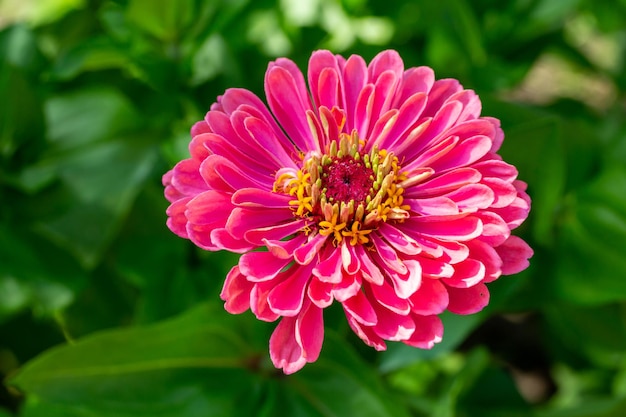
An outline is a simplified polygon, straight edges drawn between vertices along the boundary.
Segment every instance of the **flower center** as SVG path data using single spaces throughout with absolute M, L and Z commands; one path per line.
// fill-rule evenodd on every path
M 403 204 L 404 189 L 401 184 L 406 180 L 406 173 L 401 172 L 398 158 L 393 153 L 375 148 L 365 153 L 362 148 L 364 144 L 354 131 L 352 135 L 341 134 L 338 142 L 332 141 L 323 155 L 313 154 L 305 158 L 301 169 L 284 168 L 277 172 L 273 191 L 287 194 L 295 198 L 289 202 L 295 216 L 310 220 L 302 231 L 308 234 L 314 230 L 325 236 L 332 236 L 335 244 L 345 239 L 352 245 L 370 243 L 367 235 L 377 228 L 380 223 L 390 221 L 401 222 L 409 216 L 409 206 Z
M 346 203 L 353 201 L 356 203 L 362 203 L 370 193 L 374 180 L 374 173 L 372 169 L 365 166 L 362 160 L 357 160 L 353 157 L 348 155 L 340 158 L 334 157 L 331 163 L 322 167 L 322 186 L 326 191 L 326 195 L 329 201 L 336 201 Z

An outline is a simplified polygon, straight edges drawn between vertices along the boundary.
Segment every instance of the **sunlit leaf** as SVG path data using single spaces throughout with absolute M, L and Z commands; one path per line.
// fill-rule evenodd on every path
M 162 40 L 170 41 L 180 35 L 182 31 L 190 22 L 193 16 L 193 0 L 131 0 L 127 9 L 127 17 L 138 26 L 148 33 Z

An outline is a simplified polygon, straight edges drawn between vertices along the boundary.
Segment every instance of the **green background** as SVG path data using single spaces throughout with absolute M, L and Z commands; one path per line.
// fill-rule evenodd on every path
M 0 0 L 0 378 L 0 416 L 53 417 L 339 416 L 616 417 L 626 415 L 626 24 L 626 1 L 566 0 L 341 0 L 100 0 Z M 517 166 L 534 202 L 529 220 L 517 231 L 536 251 L 529 270 L 491 283 L 492 300 L 487 310 L 469 317 L 444 314 L 445 340 L 429 352 L 391 343 L 387 352 L 376 353 L 354 337 L 336 305 L 325 312 L 327 334 L 319 361 L 286 378 L 270 364 L 267 345 L 274 324 L 260 323 L 249 313 L 232 317 L 224 311 L 218 296 L 225 275 L 237 258 L 232 254 L 203 252 L 165 228 L 165 203 L 160 176 L 186 155 L 190 128 L 227 87 L 245 87 L 261 95 L 266 64 L 277 56 L 289 56 L 304 70 L 311 51 L 322 48 L 370 59 L 383 48 L 398 49 L 407 66 L 433 66 L 438 78 L 454 77 L 481 96 L 484 114 L 501 119 L 506 136 L 501 155 Z

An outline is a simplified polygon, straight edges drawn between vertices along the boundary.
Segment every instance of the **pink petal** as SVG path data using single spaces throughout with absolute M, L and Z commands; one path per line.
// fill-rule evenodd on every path
M 295 234 L 302 230 L 307 224 L 306 220 L 302 219 L 296 219 L 289 222 L 278 224 L 262 227 L 258 226 L 244 232 L 244 236 L 245 240 L 258 246 L 265 244 L 265 240 L 275 241 L 276 240 L 280 240 L 293 234 Z
M 374 263 L 362 245 L 357 245 L 359 246 L 355 246 L 355 251 L 356 255 L 359 259 L 361 267 L 360 271 L 364 279 L 375 285 L 381 285 L 384 281 L 384 277 L 378 266 Z
M 487 288 L 482 282 L 469 288 L 460 288 L 448 287 L 449 303 L 447 309 L 453 313 L 465 315 L 475 313 L 483 309 L 489 303 L 489 292 Z
M 497 178 L 509 183 L 516 179 L 518 174 L 517 169 L 513 166 L 503 161 L 492 159 L 490 160 L 481 161 L 472 165 L 472 168 L 480 172 L 483 178 Z
M 385 340 L 398 341 L 409 339 L 415 328 L 415 324 L 410 316 L 399 315 L 381 306 L 375 309 L 378 317 L 377 324 L 373 327 L 376 334 Z
M 342 262 L 341 251 L 334 248 L 329 248 L 324 252 L 324 256 L 322 259 L 315 267 L 312 272 L 321 282 L 332 283 L 336 284 L 342 281 Z
M 481 219 L 483 226 L 483 230 L 479 239 L 484 242 L 492 246 L 497 246 L 502 244 L 510 235 L 510 230 L 508 226 L 500 216 L 490 211 L 481 211 L 473 215 Z
M 350 132 L 356 128 L 361 133 L 359 129 L 360 124 L 357 115 L 357 103 L 361 93 L 367 82 L 368 77 L 366 64 L 362 57 L 357 55 L 352 55 L 345 63 L 343 67 L 342 76 L 344 87 L 343 92 L 344 96 L 345 110 L 347 116 L 346 123 L 346 131 Z
M 289 154 L 292 150 L 292 144 L 286 141 L 283 143 L 280 139 L 266 122 L 258 118 L 250 116 L 242 111 L 237 111 L 231 117 L 233 126 L 239 135 L 244 141 L 249 142 L 256 154 L 268 165 L 277 169 L 285 167 L 295 167 L 295 163 Z
M 482 281 L 485 276 L 485 267 L 481 262 L 474 259 L 467 259 L 464 261 L 454 265 L 454 273 L 452 277 L 448 278 L 444 278 L 443 282 L 448 286 L 460 288 L 465 288 L 473 286 Z
M 501 276 L 502 260 L 494 248 L 488 244 L 477 239 L 468 243 L 471 254 L 471 258 L 478 260 L 485 266 L 485 277 L 483 281 L 485 283 L 492 282 Z
M 286 277 L 282 282 L 274 287 L 269 293 L 267 301 L 271 310 L 277 314 L 284 316 L 296 316 L 300 311 L 303 304 L 306 287 L 311 279 L 311 273 L 312 267 L 308 266 L 293 266 L 280 274 Z
M 480 209 L 486 209 L 494 202 L 494 193 L 491 188 L 483 184 L 469 184 L 463 186 L 458 189 L 447 194 L 446 196 L 456 203 L 456 205 L 460 208 L 462 212 L 474 212 Z
M 342 303 L 346 300 L 356 295 L 356 293 L 360 291 L 362 282 L 359 275 L 344 275 L 342 280 L 340 283 L 333 286 L 332 293 L 333 297 L 339 302 Z
M 171 183 L 179 193 L 188 196 L 194 196 L 208 189 L 207 184 L 199 173 L 200 162 L 193 159 L 188 159 L 179 162 L 172 170 Z
M 238 266 L 234 266 L 230 271 L 227 276 L 220 294 L 220 298 L 225 301 L 225 310 L 232 314 L 239 314 L 244 312 L 250 308 L 250 294 L 254 284 L 248 281 L 244 275 L 240 273 Z
M 314 362 L 318 359 L 323 343 L 324 336 L 323 313 L 322 309 L 311 303 L 307 302 L 298 316 L 296 320 L 295 332 L 296 342 L 301 346 L 303 355 L 307 362 Z
M 171 203 L 172 203 L 186 196 L 175 188 L 171 183 L 173 175 L 173 169 L 164 174 L 162 178 L 162 183 L 165 188 L 164 193 L 165 198 Z
M 432 119 L 424 119 L 426 124 L 419 129 L 419 136 L 412 141 L 414 146 L 409 147 L 403 147 L 402 152 L 398 152 L 407 162 L 405 166 L 414 166 L 416 156 L 421 154 L 436 146 L 442 141 L 452 137 L 461 137 L 461 135 L 455 134 L 454 125 L 462 110 L 461 104 L 457 102 L 450 102 L 439 109 Z M 425 163 L 423 166 L 429 166 Z
M 408 188 L 404 197 L 418 197 L 422 198 L 432 196 L 442 195 L 449 192 L 457 189 L 465 185 L 478 183 L 481 179 L 480 173 L 476 170 L 472 168 L 458 168 L 436 176 L 433 176 L 427 180 L 415 186 Z
M 492 123 L 496 131 L 495 135 L 493 136 L 494 140 L 493 141 L 493 145 L 490 152 L 497 152 L 502 144 L 504 138 L 504 134 L 500 126 L 501 125 L 499 120 L 491 117 L 482 117 L 481 119 L 488 121 Z
M 215 154 L 223 157 L 229 161 L 237 161 L 237 171 L 248 180 L 262 185 L 262 188 L 270 189 L 273 185 L 274 176 L 276 169 L 263 163 L 262 159 L 258 157 L 257 152 L 243 152 L 240 148 L 233 146 L 233 137 L 226 138 L 215 134 L 211 134 L 206 146 Z M 206 171 L 207 178 L 210 178 L 210 171 Z
M 255 283 L 250 295 L 250 306 L 251 310 L 259 320 L 271 322 L 281 317 L 270 309 L 267 299 L 270 292 L 274 287 L 275 283 L 273 282 L 261 282 L 259 283 Z
M 272 240 L 264 239 L 262 240 L 263 244 L 267 247 L 268 251 L 272 253 L 275 257 L 293 260 L 295 250 L 301 246 L 306 242 L 307 238 L 304 234 L 299 234 L 287 240 Z
M 448 220 L 443 219 L 440 221 L 430 221 L 425 218 L 415 218 L 407 220 L 405 223 L 412 225 L 419 233 L 437 238 L 449 240 L 465 241 L 473 239 L 479 236 L 482 232 L 482 223 L 479 218 L 472 216 L 466 216 L 458 218 L 452 218 Z
M 411 259 L 406 259 L 402 261 L 407 267 L 407 274 L 400 275 L 394 271 L 388 271 L 388 275 L 391 280 L 398 297 L 406 299 L 416 291 L 422 283 L 421 265 L 417 260 Z
M 254 248 L 255 246 L 244 240 L 234 238 L 226 229 L 218 228 L 210 231 L 210 239 L 214 246 L 222 250 L 226 250 L 235 253 L 244 253 Z
M 198 195 L 187 203 L 185 214 L 188 220 L 187 231 L 190 239 L 199 246 L 209 250 L 213 250 L 217 249 L 211 239 L 211 231 L 217 228 L 223 228 L 232 209 L 232 205 L 230 202 L 230 196 L 216 191 L 207 191 Z
M 423 279 L 420 287 L 415 293 L 411 295 L 408 301 L 411 303 L 411 311 L 416 314 L 421 315 L 425 315 L 440 314 L 447 308 L 449 300 L 447 289 L 438 279 Z
M 238 88 L 232 88 L 225 91 L 221 101 L 225 112 L 230 115 L 240 108 L 250 114 L 265 121 L 271 127 L 279 141 L 284 145 L 291 143 L 276 122 L 270 112 L 260 98 L 253 93 L 247 90 Z
M 394 93 L 397 88 L 401 76 L 392 70 L 386 70 L 377 77 L 374 86 L 374 91 L 370 114 L 370 120 L 368 132 L 371 132 L 377 120 L 390 109 L 390 105 L 393 99 Z
M 294 260 L 298 263 L 302 265 L 306 265 L 310 263 L 319 253 L 324 244 L 326 243 L 327 237 L 320 234 L 314 236 L 309 238 L 308 242 L 304 244 L 298 248 L 294 251 Z
M 245 207 L 283 208 L 289 208 L 289 201 L 293 199 L 293 198 L 287 195 L 272 192 L 256 188 L 241 188 L 234 193 L 231 200 L 234 205 Z
M 435 76 L 433 70 L 428 67 L 423 66 L 419 67 L 410 68 L 404 72 L 403 78 L 399 90 L 394 103 L 394 107 L 398 108 L 411 96 L 417 93 L 429 93 L 435 81 Z
M 192 137 L 193 137 L 206 133 L 211 133 L 211 130 L 209 126 L 204 119 L 193 124 L 190 130 L 190 133 Z
M 381 285 L 369 285 L 368 288 L 371 295 L 374 301 L 375 302 L 383 306 L 389 310 L 401 315 L 407 315 L 410 310 L 410 305 L 407 299 L 399 298 L 393 287 L 386 283 L 382 283 Z
M 427 109 L 424 111 L 425 116 L 430 116 L 435 114 L 437 110 L 441 108 L 450 96 L 462 90 L 460 83 L 454 79 L 442 79 L 434 82 L 434 83 L 429 93 L 429 101 Z
M 374 233 L 371 233 L 371 240 L 376 250 L 376 254 L 382 262 L 382 266 L 379 262 L 379 265 L 387 268 L 392 271 L 402 274 L 406 274 L 408 270 L 406 266 L 400 259 L 396 251 Z
M 342 263 L 343 268 L 348 274 L 352 275 L 357 273 L 360 269 L 360 260 L 356 253 L 354 246 L 347 244 L 345 239 L 340 246 Z
M 239 260 L 239 266 L 241 273 L 245 275 L 248 279 L 253 282 L 267 281 L 276 277 L 281 271 L 285 267 L 291 262 L 291 259 L 280 258 L 269 252 L 249 252 L 242 255 Z
M 177 235 L 183 238 L 189 238 L 187 231 L 187 218 L 185 214 L 187 204 L 191 199 L 191 197 L 186 197 L 174 202 L 167 208 L 166 213 L 168 217 L 167 221 L 167 225 L 170 230 Z
M 389 147 L 385 145 L 386 138 L 388 138 L 398 118 L 398 109 L 391 109 L 379 117 L 377 120 L 373 121 L 373 127 L 369 135 L 368 148 L 378 147 L 380 149 L 385 149 Z M 395 140 L 394 136 L 393 140 Z
M 459 116 L 458 123 L 461 123 L 468 120 L 472 120 L 477 119 L 480 115 L 482 109 L 482 105 L 478 97 L 473 90 L 464 90 L 457 93 L 450 97 L 449 101 L 456 101 L 462 104 L 463 110 Z
M 379 148 L 384 149 L 394 149 L 395 145 L 403 141 L 409 133 L 417 124 L 420 119 L 421 114 L 427 103 L 427 95 L 424 93 L 416 93 L 403 103 L 401 107 L 399 108 L 396 121 L 393 125 L 386 137 L 387 140 L 380 143 Z
M 409 255 L 418 255 L 421 251 L 421 247 L 417 243 L 417 242 L 401 231 L 388 223 L 382 223 L 378 229 L 378 231 L 383 238 L 395 249 L 400 252 Z
M 491 139 L 485 136 L 476 136 L 462 141 L 443 158 L 439 159 L 432 164 L 430 166 L 437 171 L 443 171 L 472 164 L 484 156 L 489 150 L 491 146 Z
M 369 137 L 369 127 L 372 116 L 372 111 L 374 100 L 374 94 L 375 88 L 373 84 L 366 84 L 360 92 L 356 101 L 356 104 L 354 116 L 354 128 L 357 130 L 359 137 Z M 347 120 L 351 120 L 349 116 Z
M 422 167 L 430 167 L 438 160 L 449 154 L 457 145 L 458 141 L 458 137 L 450 136 L 445 139 L 430 147 L 418 156 L 410 159 L 411 162 L 402 167 L 409 172 Z
M 442 216 L 455 215 L 460 213 L 459 208 L 453 200 L 447 197 L 437 196 L 438 197 L 422 198 L 417 199 L 409 198 L 405 199 L 405 203 L 410 207 L 410 210 L 423 216 Z
M 224 189 L 221 184 L 227 184 L 229 188 L 225 191 L 232 191 L 244 188 L 268 188 L 262 181 L 258 181 L 256 177 L 252 177 L 247 174 L 225 157 L 218 155 L 209 155 L 200 166 L 200 172 L 206 183 L 216 189 Z M 216 176 L 220 178 L 215 179 Z
M 517 191 L 514 186 L 510 183 L 504 180 L 497 178 L 484 178 L 481 182 L 489 187 L 493 191 L 494 195 L 494 200 L 491 206 L 496 208 L 501 207 L 505 207 L 509 205 L 513 202 L 517 195 Z
M 340 70 L 335 56 L 330 51 L 315 51 L 312 55 L 309 61 L 308 72 L 308 79 L 314 103 L 318 107 L 325 106 L 328 108 L 335 106 L 342 106 L 342 101 L 340 95 Z
M 359 291 L 354 296 L 347 299 L 342 303 L 346 314 L 350 315 L 358 322 L 366 326 L 374 326 L 377 322 L 376 312 L 363 292 Z
M 501 245 L 495 248 L 495 249 L 503 261 L 502 270 L 502 274 L 507 275 L 515 274 L 525 269 L 529 266 L 529 260 L 533 255 L 533 251 L 527 243 L 520 238 L 512 235 Z
M 325 308 L 331 305 L 333 300 L 332 291 L 332 284 L 322 282 L 317 279 L 312 279 L 309 285 L 307 290 L 307 294 L 310 300 L 316 305 L 321 308 Z
M 402 341 L 407 345 L 423 349 L 431 349 L 434 345 L 442 340 L 444 328 L 440 318 L 437 316 L 428 316 L 414 315 L 412 317 L 415 323 L 415 330 L 409 339 Z
M 365 342 L 368 346 L 372 347 L 378 351 L 382 351 L 386 350 L 386 345 L 383 339 L 375 333 L 375 332 L 371 327 L 363 326 L 356 321 L 351 315 L 347 313 L 346 316 L 348 323 L 355 334 Z
M 270 355 L 272 362 L 276 368 L 281 368 L 285 374 L 291 374 L 301 369 L 307 362 L 303 349 L 298 343 L 296 339 L 296 318 L 290 317 L 284 317 L 276 327 L 271 336 L 269 345 Z
M 233 207 L 229 200 L 229 205 L 222 207 L 222 210 L 227 209 L 231 209 L 232 211 L 226 223 L 226 229 L 235 237 L 243 237 L 246 233 L 252 229 L 266 228 L 279 225 L 293 219 L 292 211 L 288 209 L 267 209 L 255 208 Z
M 314 140 L 306 118 L 306 112 L 311 109 L 304 81 L 299 81 L 302 76 L 297 67 L 293 70 L 290 63 L 287 68 L 281 65 L 291 62 L 285 59 L 277 60 L 276 65 L 271 65 L 266 73 L 265 86 L 266 95 L 271 109 L 275 116 L 286 133 L 300 150 L 315 150 L 320 151 L 320 144 Z
M 423 277 L 438 278 L 447 278 L 451 277 L 454 273 L 454 267 L 447 262 L 440 258 L 438 259 L 434 259 L 426 257 L 420 257 L 416 259 L 418 259 L 422 267 L 422 273 Z

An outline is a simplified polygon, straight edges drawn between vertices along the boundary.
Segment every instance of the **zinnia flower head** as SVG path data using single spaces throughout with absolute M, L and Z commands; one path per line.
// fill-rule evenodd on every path
M 435 80 L 433 71 L 427 67 L 405 69 L 399 54 L 390 50 L 379 53 L 368 65 L 361 56 L 342 57 L 323 50 L 312 53 L 306 78 L 293 62 L 282 57 L 269 64 L 264 83 L 268 107 L 255 94 L 243 89 L 228 89 L 211 107 L 204 119 L 191 128 L 190 158 L 182 161 L 164 176 L 165 194 L 171 204 L 167 211 L 169 229 L 207 251 L 225 250 L 243 254 L 226 278 L 221 295 L 227 311 L 237 314 L 250 309 L 260 321 L 279 321 L 270 339 L 270 356 L 275 366 L 291 374 L 319 357 L 324 333 L 323 310 L 334 302 L 341 303 L 350 327 L 365 343 L 380 351 L 386 348 L 385 341 L 397 341 L 426 350 L 442 339 L 443 327 L 438 315 L 445 310 L 464 315 L 479 311 L 490 301 L 486 283 L 527 268 L 532 251 L 526 243 L 510 233 L 529 215 L 530 203 L 525 184 L 517 179 L 517 170 L 496 153 L 504 138 L 498 119 L 480 116 L 481 103 L 477 95 L 452 79 Z

